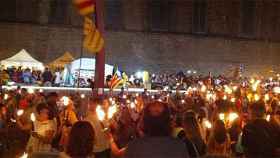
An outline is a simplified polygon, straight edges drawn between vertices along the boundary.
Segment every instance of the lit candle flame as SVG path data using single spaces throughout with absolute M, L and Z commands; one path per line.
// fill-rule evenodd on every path
M 229 116 L 229 121 L 232 122 L 239 117 L 237 113 L 230 113 Z
M 18 158 L 28 158 L 28 154 L 24 152 L 24 154 Z
M 184 104 L 185 102 L 184 98 L 183 100 L 182 98 L 181 103 Z
M 35 123 L 36 117 L 34 113 L 31 113 L 30 118 L 30 119 L 33 123 L 34 121 Z
M 103 109 L 102 109 L 100 105 L 98 105 L 96 109 L 96 113 L 99 120 L 102 121 L 105 119 L 105 113 Z
M 130 108 L 133 109 L 136 107 L 135 103 L 131 102 L 133 103 L 130 103 Z
M 24 111 L 23 109 L 19 109 L 18 111 L 17 109 L 17 116 L 19 116 L 23 115 Z
M 70 100 L 69 101 L 69 97 L 65 96 L 64 96 L 61 98 L 63 102 L 64 107 L 65 106 L 67 106 L 68 105 Z
M 267 101 L 271 98 L 269 98 L 269 94 L 265 94 L 265 98 L 264 96 L 265 101 Z
M 39 92 L 42 93 L 43 93 L 43 89 L 39 89 Z
M 223 100 L 227 100 L 227 96 L 225 94 L 223 97 Z
M 9 96 L 8 94 L 4 94 L 4 100 L 6 100 L 10 97 Z
M 259 95 L 258 94 L 254 94 L 254 100 L 257 101 L 260 99 Z
M 231 102 L 235 103 L 234 102 L 237 100 L 235 98 L 231 98 Z
M 212 128 L 212 125 L 209 120 L 205 120 L 204 123 L 205 127 L 209 129 Z
M 270 115 L 267 115 L 266 118 L 267 121 L 270 121 L 271 117 Z
M 219 116 L 220 121 L 221 120 L 225 120 L 225 114 L 224 113 L 220 113 Z
M 85 94 L 81 94 L 81 97 L 82 99 L 85 98 Z
M 117 109 L 116 105 L 112 105 L 114 106 L 110 106 L 108 110 L 108 119 L 111 119 L 117 111 Z
M 202 85 L 201 90 L 201 92 L 205 92 L 207 89 L 205 85 Z

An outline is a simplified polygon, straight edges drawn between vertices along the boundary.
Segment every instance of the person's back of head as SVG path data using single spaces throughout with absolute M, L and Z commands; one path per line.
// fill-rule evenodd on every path
M 171 131 L 171 123 L 170 112 L 167 104 L 160 102 L 157 101 L 150 103 L 145 107 L 143 119 L 144 123 L 144 132 L 146 136 L 169 136 Z
M 226 142 L 227 138 L 227 132 L 224 122 L 221 120 L 217 120 L 214 125 L 213 132 L 213 137 L 218 144 L 222 144 Z
M 266 110 L 265 105 L 266 104 L 262 101 L 259 101 L 252 103 L 249 108 L 251 109 L 249 111 L 251 115 L 251 119 L 259 119 L 264 118 Z
M 84 158 L 92 154 L 94 145 L 94 130 L 90 123 L 85 121 L 77 121 L 73 126 L 70 133 L 67 147 L 66 152 L 71 158 L 79 158 L 83 157 Z

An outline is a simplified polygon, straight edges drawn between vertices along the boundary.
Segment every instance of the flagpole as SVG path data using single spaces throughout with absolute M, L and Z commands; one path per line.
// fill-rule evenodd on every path
M 101 51 L 97 53 L 95 59 L 96 59 L 95 68 L 95 72 L 94 89 L 94 95 L 103 95 L 104 91 L 104 87 L 105 65 L 105 51 L 104 46 Z M 104 37 L 104 31 L 105 33 L 104 26 L 104 0 L 96 0 L 95 2 L 96 8 L 95 6 L 96 13 L 95 18 L 94 20 L 98 29 L 103 37 Z
M 81 41 L 81 48 L 80 52 L 81 50 L 80 55 L 80 61 L 79 66 L 78 79 L 78 83 L 77 87 L 80 88 L 80 80 L 81 68 L 82 64 L 83 50 L 83 36 L 82 34 Z

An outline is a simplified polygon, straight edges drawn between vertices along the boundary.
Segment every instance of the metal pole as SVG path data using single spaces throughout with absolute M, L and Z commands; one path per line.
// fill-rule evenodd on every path
M 103 48 L 96 56 L 95 73 L 94 95 L 103 95 L 104 91 L 104 87 L 105 65 L 105 51 L 104 46 Z M 96 9 L 96 15 L 94 20 L 95 20 L 97 28 L 100 32 L 104 39 L 104 31 L 105 33 L 104 26 L 104 0 L 97 0 L 95 1 Z

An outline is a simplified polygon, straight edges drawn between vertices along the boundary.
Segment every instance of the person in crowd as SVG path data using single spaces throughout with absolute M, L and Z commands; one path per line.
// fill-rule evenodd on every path
M 42 77 L 43 81 L 42 81 L 44 86 L 52 86 L 53 78 L 52 72 L 48 69 L 50 68 L 45 68 L 45 70 L 42 75 Z
M 94 157 L 93 153 L 95 138 L 95 132 L 92 126 L 89 122 L 83 121 L 77 121 L 73 126 L 69 135 L 69 139 L 67 143 L 66 151 L 60 154 L 59 158 L 92 158 Z
M 190 140 L 192 144 L 186 143 L 190 148 L 193 147 L 193 148 L 194 149 L 189 151 L 193 151 L 189 154 L 193 157 L 201 157 L 205 155 L 206 153 L 206 145 L 203 139 L 201 129 L 197 120 L 194 112 L 186 112 L 184 115 L 183 121 L 183 125 L 185 133 L 185 137 L 189 140 Z
M 170 112 L 167 104 L 160 102 L 156 102 L 149 103 L 144 110 L 143 123 L 144 128 L 143 129 L 145 135 L 143 138 L 137 139 L 129 143 L 126 154 L 125 153 L 125 158 L 150 158 L 154 157 L 167 158 L 185 158 L 189 157 L 188 150 L 182 142 L 177 139 L 171 137 L 171 123 Z
M 215 156 L 219 156 L 230 157 L 231 153 L 231 143 L 229 133 L 228 135 L 227 130 L 223 121 L 221 120 L 216 120 L 214 124 L 214 126 L 210 134 L 210 135 L 207 146 L 207 154 Z
M 35 121 L 34 122 L 34 129 L 31 133 L 31 136 L 28 143 L 27 148 L 28 153 L 41 152 L 46 152 L 51 151 L 51 143 L 53 138 L 55 134 L 56 128 L 54 121 L 49 119 L 49 109 L 47 105 L 48 104 L 42 103 L 36 107 L 37 114 L 38 114 Z
M 54 79 L 55 77 L 54 81 L 54 85 L 55 87 L 59 87 L 62 81 L 62 74 L 59 68 L 57 68 L 54 74 Z
M 1 103 L 0 104 L 0 130 L 6 127 L 6 123 L 8 122 L 7 118 L 8 120 L 7 115 L 7 109 L 5 105 Z
M 84 119 L 89 122 L 90 122 L 94 129 L 95 133 L 95 137 L 94 146 L 93 150 L 95 158 L 110 158 L 111 153 L 110 146 L 109 138 L 104 129 L 106 128 L 106 123 L 99 120 L 96 111 L 96 109 L 98 105 L 102 105 L 102 101 L 100 99 L 96 98 L 91 100 L 90 101 L 89 106 L 89 110 L 86 118 Z
M 258 157 L 277 157 L 276 152 L 279 142 L 279 136 L 278 138 L 279 133 L 274 129 L 272 124 L 268 121 L 265 118 L 265 114 L 266 110 L 265 107 L 265 103 L 262 101 L 257 101 L 259 102 L 254 102 L 250 107 L 249 111 L 250 117 L 250 122 L 247 123 L 243 129 L 242 140 L 242 145 L 244 148 L 245 156 L 249 158 Z
M 31 70 L 28 68 L 24 70 L 22 74 L 22 76 L 24 84 L 31 84 L 32 82 L 32 77 Z
M 62 132 L 61 136 L 60 145 L 61 146 L 65 148 L 68 140 L 69 133 L 71 129 L 71 128 L 78 120 L 76 114 L 74 110 L 75 110 L 74 104 L 72 100 L 69 100 L 69 102 L 66 108 L 61 112 L 60 113 L 59 117 L 60 117 L 61 126 L 59 130 L 60 131 Z

